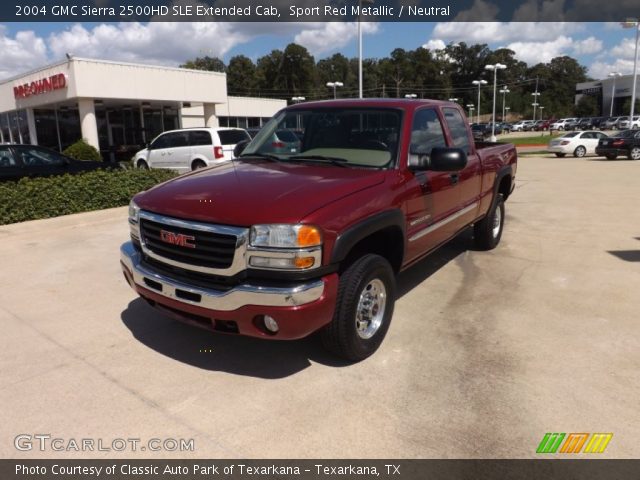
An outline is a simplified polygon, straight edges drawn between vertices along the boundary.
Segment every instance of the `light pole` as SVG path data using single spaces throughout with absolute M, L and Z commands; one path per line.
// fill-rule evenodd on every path
M 473 104 L 467 104 L 466 106 L 469 110 L 469 117 L 472 121 L 473 120 L 472 116 L 472 112 L 476 109 L 475 108 Z
M 327 82 L 326 85 L 327 87 L 332 88 L 333 88 L 334 99 L 338 98 L 337 97 L 337 90 L 336 92 L 337 87 L 343 87 L 343 83 L 341 82 Z
M 506 106 L 508 107 L 505 107 L 505 115 L 507 115 L 507 117 L 510 110 L 510 107 Z
M 543 111 L 545 107 L 544 106 L 540 106 L 539 108 L 540 112 L 540 120 L 543 120 Z
M 617 72 L 612 72 L 608 74 L 608 77 L 613 78 L 612 87 L 611 98 L 610 113 L 610 117 L 614 116 L 613 115 L 613 110 L 615 95 L 615 90 L 616 78 L 621 76 L 621 73 Z
M 410 94 L 405 94 L 404 97 L 408 99 L 415 99 L 417 98 L 417 94 L 413 94 L 414 93 Z
M 449 98 L 448 100 L 451 102 L 456 102 L 460 99 L 456 98 Z
M 498 70 L 503 70 L 507 68 L 507 66 L 499 63 L 492 65 L 486 65 L 485 68 L 487 70 L 493 71 L 494 75 L 493 92 L 493 100 L 492 123 L 492 132 L 491 141 L 494 142 L 496 141 L 495 130 L 495 117 L 496 101 L 497 79 L 497 74 Z
M 532 103 L 533 108 L 534 106 L 533 113 L 533 120 L 535 120 L 536 116 L 536 108 L 538 105 L 538 96 L 542 95 L 541 94 L 541 93 L 536 91 L 530 95 L 534 96 L 534 103 Z
M 478 86 L 478 91 L 477 112 L 477 123 L 480 123 L 480 108 L 481 90 L 481 86 L 486 84 L 489 83 L 485 80 L 475 80 L 471 83 Z
M 362 33 L 361 16 L 362 4 L 365 3 L 369 4 L 373 4 L 375 2 L 372 0 L 359 0 L 358 5 L 359 6 L 358 11 L 358 67 L 359 89 L 359 98 L 362 99 L 363 97 L 363 66 L 362 62 L 363 58 L 363 50 L 362 46 L 363 42 Z
M 499 90 L 499 94 L 500 92 L 503 96 L 503 111 L 502 116 L 504 122 L 505 120 L 505 112 L 506 98 L 506 94 L 511 92 L 510 91 L 505 84 L 504 89 Z

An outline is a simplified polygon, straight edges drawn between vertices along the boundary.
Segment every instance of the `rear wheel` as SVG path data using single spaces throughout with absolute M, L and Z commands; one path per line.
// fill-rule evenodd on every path
M 632 160 L 640 160 L 640 147 L 633 147 L 630 151 L 628 155 L 628 158 Z
M 143 169 L 148 170 L 149 168 L 149 167 L 146 161 L 141 159 L 137 161 L 136 165 L 138 169 Z
M 204 168 L 207 166 L 205 162 L 201 160 L 197 160 L 192 163 L 192 170 L 195 170 Z
M 583 146 L 578 146 L 574 151 L 574 157 L 576 157 L 580 158 L 585 156 L 586 154 L 586 148 Z
M 555 153 L 556 157 L 560 158 L 564 158 L 566 154 L 564 153 Z
M 394 308 L 395 296 L 395 280 L 394 273 L 388 261 L 379 255 L 367 254 L 357 260 L 341 274 L 335 313 L 331 323 L 320 332 L 324 346 L 333 353 L 350 361 L 360 361 L 370 356 L 378 349 L 384 338 L 389 327 Z

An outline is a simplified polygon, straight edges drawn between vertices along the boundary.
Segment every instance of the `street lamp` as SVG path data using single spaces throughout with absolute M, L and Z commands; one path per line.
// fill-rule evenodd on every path
M 545 107 L 544 106 L 540 106 L 539 108 L 540 112 L 540 120 L 543 120 L 543 111 Z
M 472 113 L 475 109 L 474 105 L 472 104 L 467 104 L 466 106 L 469 110 L 469 117 L 472 121 Z
M 414 93 L 410 94 L 405 94 L 404 97 L 408 99 L 415 99 L 417 98 L 417 94 L 413 94 Z
M 505 113 L 506 111 L 505 115 L 509 115 L 508 114 L 510 110 L 510 107 L 506 106 L 508 107 L 505 107 Z
M 327 82 L 326 85 L 327 87 L 332 88 L 333 88 L 334 99 L 338 98 L 337 97 L 337 93 L 336 91 L 337 87 L 343 87 L 343 83 L 341 82 Z
M 510 91 L 505 84 L 504 89 L 498 90 L 500 91 L 498 92 L 503 94 L 503 111 L 502 116 L 504 122 L 505 116 L 505 112 L 506 98 L 506 94 L 511 92 Z
M 533 113 L 533 120 L 535 120 L 536 116 L 536 108 L 538 105 L 538 96 L 542 95 L 541 94 L 541 93 L 536 91 L 530 95 L 534 96 L 534 103 L 532 103 L 533 108 L 534 106 Z
M 362 37 L 361 12 L 363 3 L 372 4 L 375 2 L 372 0 L 359 0 L 358 5 L 359 5 L 358 12 L 358 50 L 359 54 L 358 59 L 358 67 L 359 89 L 359 98 L 362 99 L 363 97 L 363 73 L 362 56 L 363 58 L 362 49 L 363 40 Z
M 617 72 L 612 72 L 608 74 L 608 77 L 613 78 L 612 89 L 611 98 L 610 113 L 610 117 L 614 116 L 613 115 L 613 110 L 615 95 L 615 90 L 616 78 L 622 76 L 621 73 Z
M 471 83 L 478 86 L 478 91 L 477 112 L 477 123 L 480 123 L 480 106 L 481 90 L 481 86 L 486 84 L 489 83 L 485 80 L 475 80 Z
M 449 98 L 448 100 L 451 102 L 456 102 L 460 99 L 456 98 Z
M 486 65 L 485 68 L 487 70 L 493 71 L 494 75 L 493 92 L 493 101 L 492 124 L 492 132 L 491 141 L 494 142 L 496 141 L 495 130 L 495 116 L 496 100 L 497 78 L 497 74 L 498 70 L 503 70 L 507 68 L 507 66 L 503 64 L 497 63 L 493 65 Z
M 307 99 L 305 97 L 301 96 L 295 96 L 297 97 L 292 97 L 292 99 L 291 99 L 293 103 L 298 103 L 303 102 Z

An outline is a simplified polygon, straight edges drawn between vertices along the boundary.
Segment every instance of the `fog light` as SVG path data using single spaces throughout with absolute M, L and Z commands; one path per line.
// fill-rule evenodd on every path
M 266 315 L 265 315 L 263 319 L 265 327 L 267 330 L 273 333 L 277 333 L 279 329 L 278 325 L 276 321 L 273 317 Z

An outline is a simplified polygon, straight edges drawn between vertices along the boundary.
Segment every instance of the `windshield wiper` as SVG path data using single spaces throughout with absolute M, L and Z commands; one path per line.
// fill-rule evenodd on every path
M 281 158 L 275 155 L 264 153 L 253 153 L 249 154 L 241 154 L 237 159 L 249 158 L 253 157 L 255 158 L 266 159 L 271 160 L 277 162 L 281 162 L 282 160 Z
M 334 157 L 318 155 L 297 155 L 295 156 L 288 157 L 288 161 L 310 161 L 312 162 L 317 161 L 321 161 L 328 162 L 334 165 L 342 167 L 348 167 L 348 160 L 338 157 Z

